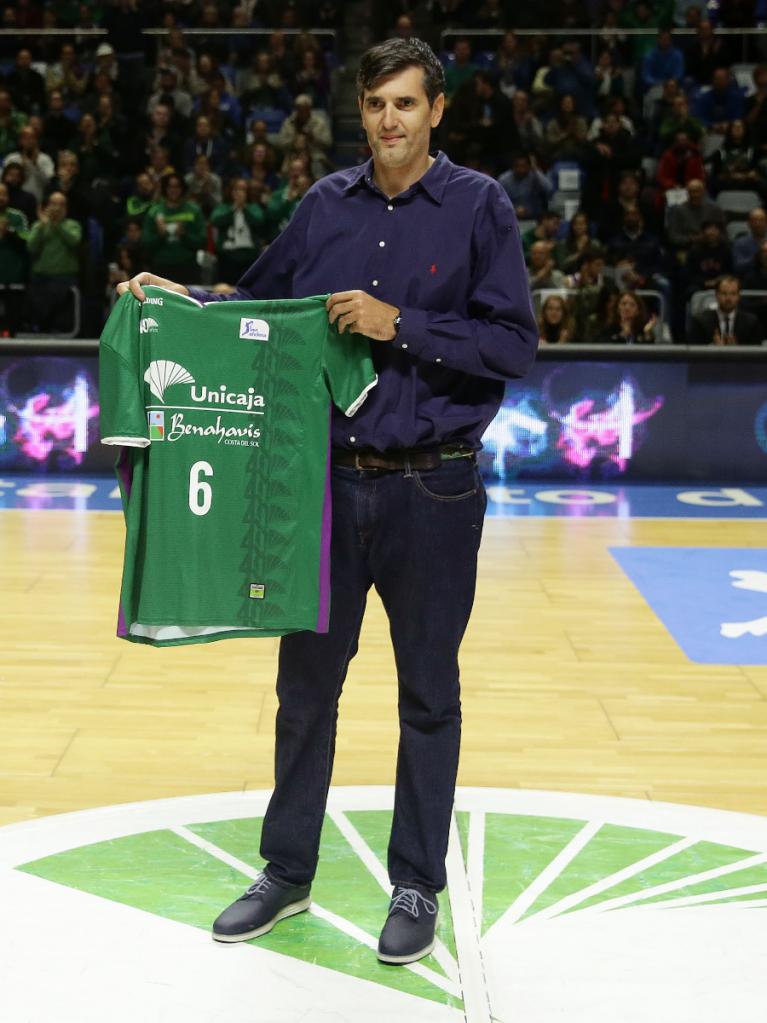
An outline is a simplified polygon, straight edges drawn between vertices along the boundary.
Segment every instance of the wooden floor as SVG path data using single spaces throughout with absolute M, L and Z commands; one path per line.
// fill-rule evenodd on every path
M 459 784 L 597 793 L 687 803 L 767 814 L 767 668 L 696 665 L 687 659 L 607 552 L 608 544 L 764 546 L 764 522 L 529 519 L 492 519 L 486 523 L 475 612 L 463 647 L 464 735 Z M 86 807 L 206 792 L 269 788 L 272 774 L 276 640 L 233 640 L 208 645 L 160 650 L 128 644 L 113 637 L 123 538 L 122 516 L 109 512 L 7 511 L 0 514 L 0 824 Z M 343 700 L 334 782 L 338 784 L 389 784 L 393 779 L 396 738 L 396 704 L 393 665 L 384 613 L 374 597 L 364 624 L 360 655 L 353 663 Z

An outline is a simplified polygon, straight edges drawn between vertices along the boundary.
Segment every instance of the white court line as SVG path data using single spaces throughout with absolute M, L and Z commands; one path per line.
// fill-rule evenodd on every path
M 198 835 L 184 826 L 177 826 L 169 829 L 187 841 L 255 880 L 262 872 Z M 325 909 L 313 901 L 309 908 L 309 912 L 329 923 L 337 929 L 372 949 L 377 949 L 377 939 L 344 918 Z M 411 963 L 404 967 L 456 998 L 461 999 L 461 992 L 456 984 L 419 963 Z
M 456 820 L 453 813 L 451 824 L 446 864 L 449 896 L 454 930 L 466 1023 L 492 1023 L 488 988 L 480 946 L 480 935 L 474 924 L 475 916 Z
M 496 927 L 518 922 L 539 897 L 591 840 L 601 827 L 603 821 L 589 821 L 585 825 L 517 898 L 506 911 L 488 930 L 488 934 Z
M 552 918 L 607 890 L 639 873 L 643 870 L 648 869 L 681 852 L 698 842 L 698 838 L 685 838 L 622 869 L 566 897 L 536 914 L 536 920 L 543 920 Z
M 581 914 L 588 915 L 636 905 L 647 899 L 692 885 L 724 876 L 738 871 L 767 863 L 767 853 L 762 853 L 731 864 L 690 875 L 627 895 L 607 900 L 595 906 L 582 909 Z
M 358 831 L 341 810 L 328 810 L 327 815 L 333 822 L 376 881 L 387 895 L 387 899 L 391 897 L 392 887 L 385 869 L 378 858 Z M 442 941 L 437 939 L 432 953 L 439 964 L 456 986 L 459 982 L 458 964 Z
M 482 934 L 484 879 L 485 825 L 486 821 L 485 814 L 482 810 L 470 812 L 467 848 L 467 872 L 469 887 L 474 914 L 476 932 L 479 938 Z
M 753 885 L 721 890 L 716 892 L 703 893 L 657 902 L 642 904 L 636 907 L 637 910 L 650 911 L 659 911 L 667 909 L 673 909 L 699 905 L 754 893 L 767 893 L 767 883 Z

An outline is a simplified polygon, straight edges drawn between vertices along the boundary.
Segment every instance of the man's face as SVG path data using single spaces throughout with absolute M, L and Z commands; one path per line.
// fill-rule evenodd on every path
M 734 312 L 738 307 L 740 296 L 740 291 L 739 284 L 735 281 L 727 280 L 720 283 L 716 291 L 717 302 L 721 311 L 727 314 Z
M 62 219 L 66 216 L 67 208 L 67 202 L 65 197 L 62 193 L 54 192 L 49 199 L 47 209 L 50 216 L 54 219 Z
M 471 51 L 469 43 L 464 40 L 458 40 L 455 45 L 455 50 L 454 48 L 456 62 L 461 63 L 466 63 L 470 61 L 471 55 Z
M 26 70 L 30 68 L 32 59 L 31 52 L 25 49 L 21 49 L 17 55 L 16 61 L 16 65 L 19 70 Z
M 152 120 L 155 127 L 160 128 L 167 128 L 170 121 L 170 111 L 168 107 L 163 104 L 158 104 L 155 109 L 152 115 Z
M 528 159 L 525 157 L 517 157 L 513 163 L 513 171 L 514 177 L 520 180 L 527 176 L 530 170 L 530 165 Z
M 692 179 L 687 186 L 690 205 L 698 206 L 702 203 L 705 193 L 703 183 L 697 179 Z
M 705 243 L 712 248 L 717 246 L 721 240 L 721 231 L 718 225 L 712 223 L 705 226 L 703 231 L 703 235 Z
M 729 84 L 729 74 L 727 70 L 723 68 L 718 68 L 713 72 L 712 83 L 713 89 L 717 91 L 726 91 Z
M 18 135 L 19 150 L 25 151 L 34 148 L 36 140 L 35 132 L 27 126 L 25 126 L 20 131 Z
M 619 186 L 619 194 L 622 199 L 627 200 L 632 200 L 637 197 L 639 190 L 638 182 L 634 177 L 631 176 L 621 179 Z
M 414 165 L 427 158 L 431 131 L 440 123 L 444 106 L 444 95 L 440 93 L 430 107 L 423 83 L 424 73 L 421 67 L 408 67 L 397 74 L 383 80 L 370 90 L 366 90 L 360 102 L 362 121 L 375 160 L 382 168 L 403 169 Z
M 550 247 L 547 243 L 541 242 L 537 242 L 530 248 L 530 257 L 531 267 L 536 270 L 540 270 L 546 263 L 548 256 Z
M 50 94 L 49 109 L 52 112 L 58 113 L 62 111 L 64 107 L 63 96 L 58 92 L 53 92 Z
M 763 237 L 767 228 L 767 215 L 764 210 L 760 208 L 756 208 L 750 212 L 748 219 L 749 226 L 754 237 L 759 238 Z

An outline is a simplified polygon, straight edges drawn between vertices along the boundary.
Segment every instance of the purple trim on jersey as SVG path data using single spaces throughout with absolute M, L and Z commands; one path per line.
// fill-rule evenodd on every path
M 320 546 L 319 599 L 319 608 L 316 632 L 321 633 L 327 633 L 329 629 L 330 595 L 330 558 L 332 515 L 330 444 L 329 440 L 327 455 Z
M 125 447 L 121 447 L 115 465 L 115 471 L 125 496 L 126 506 L 130 496 L 132 484 L 132 463 L 128 452 Z M 120 601 L 118 609 L 117 636 L 124 639 L 128 634 L 128 629 L 122 605 Z

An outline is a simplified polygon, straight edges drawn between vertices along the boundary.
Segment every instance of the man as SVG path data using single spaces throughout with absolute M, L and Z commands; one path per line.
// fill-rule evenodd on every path
M 696 178 L 689 181 L 687 185 L 688 198 L 686 202 L 673 206 L 668 210 L 667 221 L 667 236 L 673 247 L 678 251 L 686 252 L 694 244 L 701 241 L 704 221 L 718 222 L 724 229 L 725 217 L 721 208 L 706 195 L 703 180 Z
M 407 963 L 426 955 L 433 945 L 438 893 L 446 883 L 444 867 L 458 759 L 460 724 L 458 650 L 472 605 L 485 498 L 474 460 L 482 433 L 498 409 L 507 379 L 525 374 L 533 362 L 537 336 L 513 209 L 498 182 L 429 154 L 430 131 L 439 124 L 444 108 L 444 74 L 436 55 L 422 41 L 393 39 L 369 49 L 362 57 L 358 77 L 359 106 L 373 157 L 366 165 L 328 175 L 311 187 L 284 231 L 241 279 L 233 296 L 238 299 L 294 298 L 330 292 L 329 319 L 342 331 L 351 329 L 371 339 L 379 382 L 355 417 L 334 416 L 332 481 L 333 511 L 331 620 L 328 635 L 303 632 L 282 638 L 277 686 L 276 785 L 263 826 L 261 852 L 267 867 L 255 884 L 214 922 L 214 937 L 226 941 L 246 940 L 268 931 L 278 919 L 307 909 L 332 767 L 338 698 L 357 643 L 368 589 L 375 584 L 389 616 L 399 678 L 400 739 L 394 813 L 388 863 L 394 892 L 377 953 L 386 962 Z M 117 288 L 143 298 L 142 285 L 153 283 L 185 292 L 179 285 L 144 272 Z
M 767 213 L 759 206 L 750 211 L 747 219 L 749 232 L 738 236 L 733 240 L 732 249 L 733 272 L 741 279 L 752 269 L 755 258 L 767 236 Z
M 622 219 L 622 228 L 608 242 L 608 258 L 613 266 L 623 265 L 624 286 L 634 289 L 653 289 L 662 291 L 667 301 L 669 300 L 669 281 L 664 275 L 666 271 L 666 258 L 659 241 L 654 235 L 645 230 L 645 223 L 642 214 L 638 208 L 629 208 L 624 211 Z
M 326 170 L 327 154 L 332 144 L 332 138 L 329 120 L 325 111 L 313 110 L 312 98 L 307 94 L 299 94 L 294 100 L 294 112 L 285 119 L 277 136 L 277 145 L 286 153 L 292 149 L 298 135 L 302 135 L 306 137 L 312 165 L 312 173 L 319 178 Z
M 499 182 L 506 192 L 514 205 L 517 216 L 521 219 L 538 219 L 543 213 L 554 190 L 550 181 L 539 169 L 534 157 L 526 154 L 520 154 L 514 158 L 511 170 L 506 171 L 499 176 Z
M 556 268 L 552 255 L 553 243 L 542 241 L 536 241 L 530 248 L 528 275 L 531 290 L 559 288 L 566 287 L 566 281 L 565 274 Z
M 45 81 L 40 73 L 32 68 L 32 53 L 28 48 L 24 47 L 17 52 L 14 70 L 6 77 L 6 85 L 12 95 L 14 107 L 28 115 L 44 113 L 46 105 L 46 92 Z
M 744 107 L 744 96 L 728 67 L 717 67 L 713 73 L 711 89 L 700 94 L 697 104 L 697 111 L 700 118 L 711 132 L 724 134 L 732 121 L 743 117 Z
M 596 341 L 602 326 L 598 321 L 597 313 L 608 292 L 617 290 L 613 284 L 604 279 L 605 260 L 602 252 L 596 249 L 587 249 L 581 254 L 579 271 L 568 280 L 569 286 L 577 290 L 574 299 L 575 332 L 574 337 L 575 341 L 590 342 Z
M 756 316 L 739 309 L 740 299 L 740 282 L 735 276 L 725 275 L 718 280 L 716 287 L 717 308 L 700 313 L 692 318 L 688 333 L 688 343 L 692 345 L 760 345 L 763 338 L 763 333 Z
M 684 267 L 683 277 L 687 284 L 687 297 L 696 291 L 713 288 L 722 275 L 731 273 L 732 269 L 731 246 L 721 225 L 714 221 L 704 221 L 701 240 L 690 248 Z
M 671 32 L 666 28 L 661 28 L 658 33 L 657 46 L 645 54 L 642 64 L 641 81 L 645 90 L 670 79 L 681 81 L 684 76 L 684 56 L 681 50 L 674 46 Z
M 0 183 L 0 285 L 24 285 L 27 279 L 28 263 L 26 239 L 28 231 L 28 222 L 23 212 L 11 206 L 8 187 Z M 0 300 L 4 315 L 0 316 L 0 328 L 13 336 L 19 329 L 23 299 L 23 291 L 9 288 L 3 290 Z
M 72 317 L 65 311 L 71 304 L 70 287 L 77 284 L 80 267 L 80 246 L 82 231 L 80 224 L 67 216 L 67 198 L 62 192 L 58 191 L 51 194 L 36 223 L 32 226 L 28 239 L 28 250 L 31 260 L 31 272 L 27 317 L 43 332 L 60 330 Z
M 18 151 L 9 153 L 5 160 L 5 164 L 20 163 L 24 169 L 24 189 L 30 193 L 39 204 L 42 200 L 47 186 L 54 174 L 54 163 L 50 156 L 41 150 L 36 130 L 29 123 L 20 129 L 18 137 Z

